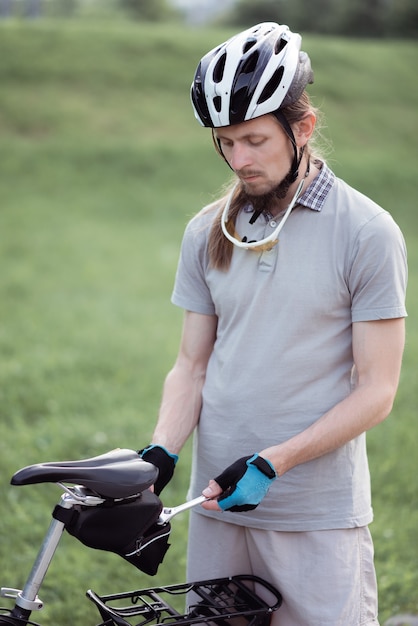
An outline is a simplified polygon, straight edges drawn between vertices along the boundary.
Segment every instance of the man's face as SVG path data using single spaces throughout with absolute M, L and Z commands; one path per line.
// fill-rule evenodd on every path
M 284 197 L 288 191 L 290 183 L 288 177 L 293 156 L 293 149 L 289 139 L 280 125 L 272 115 L 266 115 L 236 125 L 214 129 L 215 137 L 219 142 L 224 157 L 241 181 L 245 193 L 250 197 L 266 196 L 276 192 L 276 197 Z

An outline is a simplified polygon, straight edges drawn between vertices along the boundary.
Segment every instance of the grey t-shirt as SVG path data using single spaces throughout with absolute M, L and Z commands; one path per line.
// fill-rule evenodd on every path
M 390 215 L 370 200 L 339 179 L 324 164 L 320 174 L 305 193 L 285 224 L 277 244 L 271 251 L 262 253 L 234 248 L 230 269 L 224 273 L 209 266 L 207 240 L 214 213 L 204 210 L 190 221 L 185 231 L 172 299 L 173 303 L 190 311 L 218 317 L 217 338 L 208 365 L 199 424 L 194 437 L 194 452 L 190 497 L 198 496 L 209 481 L 238 458 L 286 440 L 306 428 L 351 392 L 353 384 L 352 322 L 405 317 L 406 253 L 402 234 Z M 247 526 L 287 531 L 300 531 L 350 527 L 368 524 L 372 518 L 369 475 L 365 439 L 363 434 L 332 453 L 294 468 L 275 481 L 261 504 L 254 511 L 237 513 L 198 512 Z M 235 223 L 237 232 L 256 240 L 264 238 L 276 224 L 262 215 L 250 226 L 251 213 L 243 210 Z

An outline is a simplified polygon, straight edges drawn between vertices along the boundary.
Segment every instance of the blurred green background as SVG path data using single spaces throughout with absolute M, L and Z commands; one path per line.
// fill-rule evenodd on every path
M 196 29 L 180 24 L 85 20 L 50 21 L 7 20 L 0 24 L 0 125 L 1 147 L 0 192 L 0 496 L 2 504 L 0 546 L 1 586 L 20 587 L 50 519 L 50 511 L 61 491 L 50 484 L 16 489 L 9 485 L 11 475 L 22 466 L 36 462 L 93 456 L 115 447 L 141 448 L 148 443 L 158 410 L 163 380 L 175 357 L 183 314 L 169 303 L 184 224 L 199 208 L 213 199 L 230 173 L 214 152 L 209 132 L 195 122 L 189 101 L 189 86 L 198 60 L 206 51 L 236 31 L 221 26 Z M 316 80 L 310 91 L 327 118 L 323 134 L 333 147 L 327 159 L 336 173 L 389 210 L 403 229 L 409 250 L 408 337 L 400 388 L 392 416 L 368 435 L 376 521 L 372 525 L 380 587 L 381 622 L 396 612 L 418 612 L 418 502 L 416 438 L 418 332 L 416 323 L 418 284 L 418 219 L 416 208 L 418 86 L 415 77 L 418 55 L 416 41 L 357 40 L 309 35 L 304 38 L 304 47 L 311 55 Z M 114 555 L 88 550 L 65 534 L 41 594 L 47 606 L 34 620 L 50 626 L 98 623 L 96 612 L 83 597 L 87 587 L 105 593 L 150 586 L 154 582 Z M 187 515 L 173 521 L 172 545 L 155 580 L 158 585 L 184 581 Z M 175 478 L 164 493 L 164 503 L 170 506 L 184 501 L 188 484 L 190 446 L 182 453 Z

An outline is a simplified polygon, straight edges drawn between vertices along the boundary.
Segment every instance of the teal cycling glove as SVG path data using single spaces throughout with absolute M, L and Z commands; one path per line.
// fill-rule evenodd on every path
M 154 493 L 158 496 L 171 479 L 174 473 L 175 466 L 178 460 L 178 455 L 169 452 L 165 447 L 153 444 L 152 444 L 138 451 L 139 456 L 144 460 L 156 466 L 159 471 L 158 477 L 154 485 Z
M 218 498 L 218 503 L 222 510 L 227 511 L 240 512 L 255 509 L 267 493 L 271 484 L 277 477 L 275 470 L 270 462 L 257 454 L 240 458 L 222 472 L 219 476 L 214 479 L 222 489 L 223 493 Z

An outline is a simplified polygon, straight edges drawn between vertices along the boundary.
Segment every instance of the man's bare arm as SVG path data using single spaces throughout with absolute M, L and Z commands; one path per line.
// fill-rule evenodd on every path
M 152 439 L 152 443 L 163 446 L 172 453 L 178 454 L 198 422 L 201 408 L 201 395 L 206 373 L 207 364 L 212 351 L 216 336 L 217 317 L 190 312 L 185 312 L 183 330 L 178 354 L 174 366 L 168 374 L 165 381 L 158 421 Z

